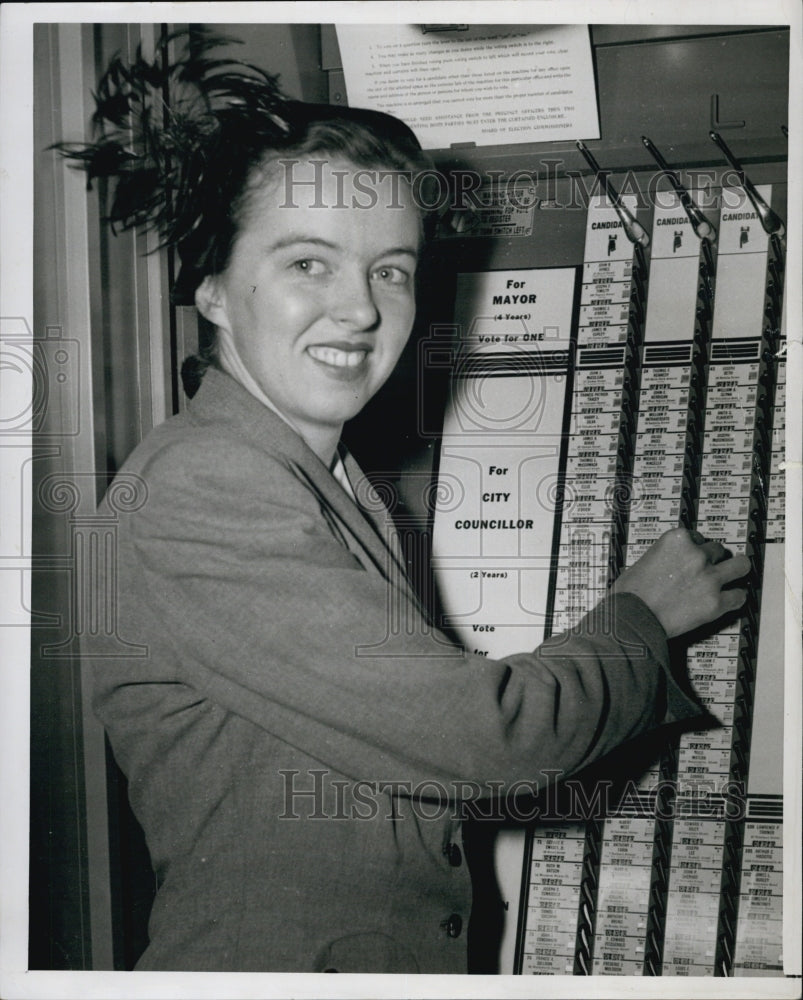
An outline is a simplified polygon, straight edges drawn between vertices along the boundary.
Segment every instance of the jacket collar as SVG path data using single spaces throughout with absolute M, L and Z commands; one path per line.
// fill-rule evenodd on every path
M 360 506 L 352 500 L 330 471 L 294 429 L 275 412 L 263 404 L 229 375 L 211 367 L 205 373 L 197 393 L 188 403 L 188 414 L 193 421 L 227 427 L 236 435 L 275 458 L 282 457 L 297 476 L 304 479 L 320 500 L 346 527 L 381 573 L 415 597 L 408 580 L 398 541 L 391 518 L 380 497 L 351 455 L 347 453 L 344 460 L 347 472 Z

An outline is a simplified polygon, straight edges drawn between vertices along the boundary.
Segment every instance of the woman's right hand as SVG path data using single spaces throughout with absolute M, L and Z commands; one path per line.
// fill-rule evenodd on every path
M 746 599 L 746 589 L 742 587 L 723 589 L 726 585 L 747 575 L 752 567 L 747 556 L 733 556 L 718 542 L 705 540 L 699 533 L 677 528 L 667 532 L 631 567 L 622 572 L 613 585 L 612 591 L 633 593 L 644 601 L 653 612 L 670 638 L 689 632 L 740 608 Z

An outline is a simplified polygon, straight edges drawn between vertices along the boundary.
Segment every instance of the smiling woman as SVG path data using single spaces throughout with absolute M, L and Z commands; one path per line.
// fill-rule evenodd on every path
M 285 203 L 282 169 L 273 159 L 262 165 L 261 183 L 252 193 L 227 267 L 222 274 L 206 276 L 195 294 L 196 307 L 216 327 L 221 365 L 272 402 L 325 463 L 330 465 L 345 421 L 355 416 L 388 378 L 408 340 L 415 314 L 415 272 L 423 226 L 408 183 L 401 186 L 398 210 L 389 210 L 387 184 L 377 185 L 372 202 L 364 207 L 353 198 L 357 172 L 364 186 L 366 170 L 345 160 L 327 161 L 319 158 L 293 162 L 298 204 Z
M 464 816 L 496 818 L 534 773 L 572 774 L 641 733 L 703 713 L 669 671 L 667 639 L 740 605 L 745 592 L 722 587 L 747 571 L 747 560 L 723 560 L 723 547 L 672 531 L 617 581 L 615 590 L 571 632 L 551 637 L 542 647 L 497 660 L 463 651 L 436 628 L 408 579 L 391 518 L 339 439 L 343 423 L 361 410 L 393 370 L 413 327 L 417 263 L 427 227 L 415 186 L 429 168 L 410 129 L 388 115 L 287 102 L 267 74 L 206 58 L 207 45 L 171 65 L 166 44 L 155 62 L 114 63 L 98 89 L 97 143 L 63 149 L 113 188 L 112 222 L 155 229 L 182 257 L 178 294 L 190 296 L 217 332 L 200 385 L 184 411 L 156 428 L 130 455 L 120 475 L 139 486 L 137 505 L 115 506 L 113 485 L 101 510 L 114 519 L 117 563 L 97 585 L 114 594 L 117 636 L 91 635 L 95 706 L 127 778 L 132 807 L 143 828 L 159 885 L 139 969 L 240 971 L 467 972 L 472 882 L 460 835 Z M 151 116 L 142 101 L 151 87 L 157 107 L 168 82 L 181 84 L 170 116 Z M 121 637 L 143 655 L 122 658 L 110 640 Z M 129 115 L 142 131 L 129 143 Z

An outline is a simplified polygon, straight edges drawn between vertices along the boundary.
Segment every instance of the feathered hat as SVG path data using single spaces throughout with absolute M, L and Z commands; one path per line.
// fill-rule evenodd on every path
M 130 63 L 115 55 L 98 84 L 90 143 L 58 143 L 54 148 L 86 172 L 89 189 L 97 179 L 108 182 L 106 219 L 114 231 L 142 227 L 159 234 L 159 247 L 175 247 L 183 265 L 172 296 L 176 302 L 191 302 L 194 290 L 204 274 L 217 271 L 223 263 L 219 258 L 235 228 L 236 201 L 254 164 L 266 150 L 292 150 L 314 124 L 350 119 L 390 144 L 400 158 L 410 163 L 421 162 L 421 148 L 413 132 L 394 116 L 364 109 L 305 103 L 288 99 L 278 87 L 278 78 L 251 64 L 228 58 L 212 58 L 213 49 L 237 41 L 200 26 L 161 37 L 151 61 L 143 56 L 140 45 Z

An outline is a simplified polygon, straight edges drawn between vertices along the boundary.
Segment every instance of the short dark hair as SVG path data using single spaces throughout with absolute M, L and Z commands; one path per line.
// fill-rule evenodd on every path
M 413 132 L 401 121 L 390 115 L 372 110 L 287 101 L 283 117 L 290 129 L 283 137 L 254 136 L 249 132 L 247 119 L 239 118 L 230 125 L 224 123 L 215 139 L 216 148 L 204 150 L 206 168 L 194 194 L 200 204 L 197 222 L 191 233 L 177 244 L 182 266 L 174 291 L 174 302 L 191 305 L 195 290 L 206 275 L 221 273 L 226 268 L 249 202 L 250 180 L 256 171 L 272 161 L 317 155 L 345 160 L 357 167 L 372 170 L 386 169 L 414 175 L 432 168 Z
M 206 276 L 223 273 L 228 265 L 236 239 L 247 213 L 251 192 L 250 181 L 256 171 L 277 160 L 318 156 L 339 159 L 368 170 L 392 170 L 412 174 L 431 169 L 412 130 L 394 116 L 371 110 L 287 102 L 285 117 L 289 130 L 285 138 L 254 141 L 239 119 L 236 129 L 221 128 L 218 138 L 217 165 L 214 154 L 202 189 L 195 192 L 202 204 L 196 228 L 176 246 L 182 263 L 173 292 L 175 304 L 193 304 L 195 291 Z M 185 394 L 193 397 L 208 367 L 218 367 L 217 337 L 208 324 L 204 324 L 198 353 L 185 359 L 180 370 Z

